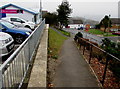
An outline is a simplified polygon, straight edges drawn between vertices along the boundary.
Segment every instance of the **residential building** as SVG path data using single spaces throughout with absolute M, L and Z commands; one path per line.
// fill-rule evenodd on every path
M 2 14 L 1 18 L 4 17 L 11 17 L 11 16 L 23 18 L 23 19 L 37 23 L 39 23 L 41 20 L 41 12 L 38 12 L 31 9 L 26 9 L 22 7 L 12 4 L 9 4 L 5 5 L 1 7 L 0 8 Z M 5 12 L 3 11 L 7 11 L 7 13 Z

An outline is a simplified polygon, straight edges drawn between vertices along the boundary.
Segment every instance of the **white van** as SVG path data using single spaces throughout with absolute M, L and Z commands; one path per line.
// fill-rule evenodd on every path
M 2 18 L 2 20 L 5 20 L 10 22 L 14 24 L 15 25 L 19 26 L 20 27 L 26 27 L 31 29 L 34 30 L 36 26 L 35 23 L 31 22 L 32 21 L 27 21 L 21 18 L 17 17 L 4 17 L 6 18 Z
M 12 37 L 12 36 L 9 35 L 9 34 L 2 32 L 0 32 L 0 58 L 2 58 L 2 57 L 7 55 L 11 53 L 12 51 L 13 53 L 14 47 L 14 41 Z

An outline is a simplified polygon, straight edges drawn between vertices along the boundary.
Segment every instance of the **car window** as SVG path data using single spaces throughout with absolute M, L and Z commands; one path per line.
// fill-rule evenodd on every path
M 25 21 L 21 20 L 22 23 L 25 23 Z
M 14 28 L 16 26 L 8 22 L 4 21 L 3 21 L 1 22 L 0 23 L 2 24 L 9 28 Z
M 17 17 L 17 22 L 21 22 L 22 20 L 18 18 Z
M 21 22 L 24 23 L 26 22 L 21 19 L 17 18 L 17 22 Z
M 22 19 L 20 19 L 24 22 L 26 22 L 28 20 Z
M 11 18 L 11 22 L 12 21 L 16 22 L 18 20 L 15 18 Z
M 11 21 L 16 22 L 22 22 L 22 20 L 18 18 L 11 18 Z

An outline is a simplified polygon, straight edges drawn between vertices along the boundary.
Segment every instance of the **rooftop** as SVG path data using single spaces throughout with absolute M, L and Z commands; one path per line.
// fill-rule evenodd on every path
M 10 6 L 16 7 L 17 8 L 23 10 L 32 14 L 36 14 L 40 13 L 36 11 L 31 9 L 26 9 L 22 7 L 12 4 L 9 4 L 5 5 L 1 7 L 0 8 L 0 9 L 4 9 Z

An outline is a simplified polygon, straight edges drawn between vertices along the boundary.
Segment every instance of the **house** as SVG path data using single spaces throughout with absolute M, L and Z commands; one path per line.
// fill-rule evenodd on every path
M 3 17 L 8 17 L 13 16 L 23 18 L 23 19 L 37 23 L 39 23 L 41 20 L 41 15 L 40 14 L 42 13 L 38 12 L 37 12 L 31 9 L 26 9 L 22 7 L 12 4 L 8 4 L 6 5 L 5 5 L 1 7 L 0 8 L 1 12 L 2 12 L 0 17 L 2 18 Z
M 120 18 L 110 18 L 111 22 L 111 27 L 108 27 L 106 30 L 107 32 L 112 31 L 118 31 L 120 28 Z M 100 29 L 100 30 L 104 31 L 105 29 L 102 25 Z
M 112 26 L 117 25 L 115 26 L 120 26 L 120 18 L 110 18 L 112 25 Z
M 112 24 L 110 25 L 113 27 L 109 28 L 113 30 L 114 29 L 120 29 L 120 18 L 110 18 Z

